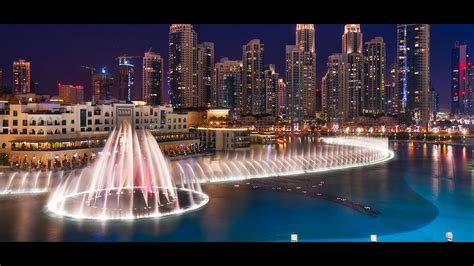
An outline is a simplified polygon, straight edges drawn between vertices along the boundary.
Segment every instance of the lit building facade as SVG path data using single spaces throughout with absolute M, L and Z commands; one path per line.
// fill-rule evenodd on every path
M 119 103 L 95 105 L 89 103 L 73 105 L 66 105 L 50 102 L 41 102 L 39 103 L 17 104 L 0 103 L 0 117 L 2 127 L 0 133 L 0 152 L 8 155 L 12 163 L 42 164 L 47 168 L 51 168 L 56 160 L 62 161 L 67 158 L 68 163 L 72 163 L 73 158 L 90 160 L 100 152 L 108 136 L 115 126 L 119 125 L 123 120 L 127 120 L 137 129 L 150 129 L 161 145 L 177 145 L 175 140 L 178 135 L 186 135 L 185 140 L 179 139 L 179 144 L 192 144 L 199 143 L 198 139 L 188 137 L 187 115 L 174 113 L 172 106 L 158 106 L 138 105 L 131 103 Z
M 405 114 L 407 119 L 416 123 L 426 125 L 429 119 L 429 103 L 428 99 L 429 95 L 430 69 L 429 70 L 430 40 L 430 28 L 429 24 L 397 24 L 397 86 L 401 99 L 400 112 Z
M 429 105 L 430 121 L 435 121 L 437 116 L 437 114 L 439 111 L 439 95 L 435 88 L 431 86 L 430 88 L 429 95 Z
M 278 111 L 277 115 L 282 115 L 286 114 L 287 104 L 287 97 L 286 82 L 281 78 L 279 79 L 278 80 L 278 101 L 277 103 L 278 107 Z
M 266 92 L 266 114 L 269 114 L 274 116 L 277 115 L 278 109 L 278 85 L 279 75 L 276 71 L 275 69 L 275 65 L 271 64 L 267 65 L 265 65 L 264 78 L 264 84 Z
M 169 81 L 169 92 L 171 104 L 178 108 L 198 107 L 198 95 L 197 88 L 198 84 L 197 69 L 197 35 L 191 24 L 174 24 L 170 26 L 169 39 L 169 71 L 168 75 Z
M 212 102 L 213 81 L 214 61 L 214 43 L 210 42 L 204 42 L 197 45 L 197 85 L 198 103 L 198 107 L 203 107 L 210 106 Z
M 135 67 L 127 58 L 123 57 L 119 57 L 119 74 L 118 87 L 119 85 L 118 95 L 115 97 L 120 100 L 131 101 L 136 99 L 135 90 Z
M 214 71 L 214 83 L 212 95 L 212 107 L 222 107 L 230 109 L 232 113 L 241 113 L 242 104 L 241 89 L 242 62 L 235 60 L 230 60 L 227 58 L 222 58 L 219 62 L 215 64 Z
M 354 53 L 362 54 L 363 52 L 363 34 L 361 33 L 360 24 L 346 24 L 344 28 L 344 33 L 342 36 L 342 52 L 347 54 Z
M 92 96 L 92 100 L 94 103 L 98 103 L 102 101 L 107 101 L 112 99 L 112 93 L 114 85 L 114 80 L 111 74 L 107 72 L 106 68 L 104 67 L 98 72 L 93 72 L 92 77 L 92 89 L 93 93 Z
M 398 75 L 397 73 L 398 69 L 395 63 L 394 63 L 390 65 L 390 88 L 391 90 L 389 94 L 386 93 L 386 98 L 389 102 L 390 114 L 396 114 L 400 113 L 401 104 L 401 100 L 399 88 L 398 83 Z
M 287 108 L 286 115 L 291 124 L 298 124 L 307 119 L 311 119 L 315 117 L 316 109 L 316 61 L 314 24 L 296 24 L 296 45 L 286 45 L 286 59 L 285 64 L 287 88 Z
M 258 39 L 254 39 L 243 46 L 242 60 L 243 64 L 242 75 L 242 109 L 241 114 L 263 114 L 267 111 L 265 107 L 266 101 L 266 93 L 264 81 L 264 45 Z
M 246 128 L 226 128 L 204 127 L 197 128 L 198 135 L 200 139 L 200 143 L 211 149 L 218 151 L 235 150 L 239 150 L 246 149 L 250 147 L 250 131 Z
M 452 47 L 451 60 L 451 112 L 454 114 L 471 114 L 472 110 L 472 87 L 470 83 L 469 76 L 469 70 L 470 62 L 469 58 L 468 47 L 466 43 L 455 42 L 453 49 Z
M 31 84 L 29 83 L 31 82 L 30 77 L 30 62 L 26 60 L 22 59 L 20 59 L 13 62 L 13 85 L 12 92 L 15 93 L 30 93 Z
M 80 85 L 68 85 L 59 83 L 58 86 L 58 96 L 65 102 L 63 103 L 72 104 L 79 104 L 84 102 L 84 86 Z
M 347 116 L 348 119 L 352 119 L 362 114 L 362 108 L 364 105 L 363 91 L 364 87 L 364 58 L 362 54 L 356 53 L 347 54 L 347 68 L 346 95 L 348 102 L 349 106 Z
M 142 84 L 142 96 L 144 101 L 149 105 L 153 106 L 162 104 L 163 78 L 163 61 L 162 57 L 158 54 L 149 51 L 144 54 L 143 61 L 143 66 L 142 73 L 143 77 Z
M 349 98 L 347 94 L 347 89 L 348 61 L 348 55 L 344 53 L 334 54 L 328 57 L 327 67 L 327 71 L 322 80 L 322 89 L 325 95 L 323 98 L 324 103 L 323 108 L 326 112 L 328 121 L 333 126 L 340 127 L 343 123 L 349 119 Z
M 385 113 L 385 75 L 386 53 L 385 44 L 382 37 L 377 37 L 364 44 L 364 78 L 363 101 L 363 113 L 374 114 Z

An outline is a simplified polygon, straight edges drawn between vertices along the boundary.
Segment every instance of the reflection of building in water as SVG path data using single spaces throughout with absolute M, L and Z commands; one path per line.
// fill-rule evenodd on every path
M 111 131 L 124 120 L 129 121 L 135 129 L 150 129 L 159 141 L 164 141 L 163 146 L 174 147 L 190 150 L 199 145 L 199 138 L 195 135 L 190 135 L 187 124 L 187 114 L 174 113 L 172 106 L 149 106 L 142 103 L 124 103 L 94 104 L 90 103 L 71 105 L 50 102 L 38 102 L 32 101 L 21 104 L 4 102 L 0 102 L 0 152 L 7 155 L 11 164 L 24 167 L 35 167 L 50 168 L 83 166 L 99 155 Z M 178 142 L 183 145 L 177 147 Z

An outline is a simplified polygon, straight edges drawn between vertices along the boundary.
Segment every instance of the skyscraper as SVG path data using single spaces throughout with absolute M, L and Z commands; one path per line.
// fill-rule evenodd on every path
M 264 45 L 257 39 L 253 39 L 245 45 L 243 45 L 242 62 L 243 62 L 242 83 L 242 97 L 243 101 L 242 106 L 242 114 L 264 114 L 266 111 L 266 99 L 264 81 Z
M 198 82 L 197 73 L 197 35 L 191 24 L 173 24 L 170 26 L 169 39 L 169 92 L 171 104 L 177 107 L 181 107 L 185 108 L 198 106 L 198 99 L 197 86 Z
M 347 119 L 352 119 L 362 114 L 364 103 L 364 92 L 363 94 L 364 86 L 364 57 L 362 53 L 363 49 L 363 36 L 360 30 L 360 24 L 345 24 L 344 33 L 342 36 L 342 53 L 347 54 L 347 75 L 345 76 L 347 79 L 345 83 L 346 87 L 345 95 L 346 95 L 349 106 L 346 114 L 345 113 Z
M 364 72 L 363 109 L 363 113 L 375 114 L 384 113 L 385 109 L 385 75 L 386 53 L 385 44 L 382 37 L 377 37 L 364 44 L 364 56 L 365 60 L 364 67 Z
M 131 101 L 136 99 L 135 90 L 135 72 L 134 65 L 130 62 L 128 58 L 124 57 L 119 57 L 119 85 L 118 83 L 119 88 L 118 92 L 117 99 L 122 100 Z
M 470 62 L 469 57 L 468 48 L 466 43 L 456 42 L 452 50 L 451 57 L 451 112 L 454 114 L 470 114 L 472 109 L 472 93 L 470 84 L 469 79 L 469 70 Z
M 59 83 L 58 86 L 58 94 L 60 98 L 64 100 L 64 103 L 73 104 L 79 104 L 84 102 L 84 87 L 81 85 L 67 85 Z
M 347 69 L 346 94 L 349 106 L 347 113 L 347 118 L 352 119 L 362 114 L 363 100 L 364 77 L 364 58 L 362 54 L 358 53 L 348 53 L 347 56 Z
M 31 81 L 30 84 L 30 93 L 38 93 L 39 87 L 39 82 L 35 81 Z
M 286 84 L 282 78 L 278 79 L 278 111 L 277 115 L 282 115 L 286 114 L 287 104 L 287 97 Z
M 429 106 L 430 120 L 436 120 L 437 113 L 439 112 L 439 95 L 435 89 L 434 87 L 430 86 L 429 97 Z
M 297 24 L 296 29 L 296 45 L 286 45 L 286 63 L 285 67 L 286 71 L 287 93 L 287 117 L 293 125 L 301 122 L 305 120 L 314 118 L 316 113 L 316 54 L 314 44 L 315 35 L 313 24 Z
M 111 100 L 114 83 L 113 77 L 107 72 L 105 67 L 100 70 L 100 72 L 95 72 L 95 70 L 92 74 L 92 87 L 93 91 L 92 100 L 95 103 L 99 103 L 97 102 Z
M 397 114 L 400 112 L 401 100 L 398 84 L 398 80 L 397 67 L 395 63 L 390 64 L 390 83 L 391 89 L 390 94 L 386 94 L 386 97 L 390 102 L 390 113 L 393 114 Z
M 242 104 L 240 95 L 241 89 L 242 61 L 230 60 L 227 58 L 222 58 L 219 62 L 215 64 L 214 71 L 214 84 L 212 92 L 212 106 L 217 107 L 221 107 L 228 108 L 234 113 L 241 113 L 241 109 L 237 110 L 237 108 L 241 108 Z
M 357 53 L 362 54 L 363 46 L 363 35 L 361 32 L 360 28 L 360 24 L 346 24 L 344 29 L 344 33 L 342 36 L 342 52 L 348 54 L 353 53 Z
M 430 32 L 428 24 L 398 24 L 397 27 L 397 85 L 401 100 L 400 112 L 405 113 L 407 119 L 416 123 L 426 125 L 429 119 L 429 105 L 428 101 L 430 76 L 429 77 Z
M 323 99 L 325 102 L 323 106 L 327 114 L 328 120 L 333 127 L 340 127 L 349 117 L 349 98 L 347 94 L 347 82 L 349 79 L 347 78 L 348 72 L 348 55 L 344 53 L 334 54 L 328 57 L 327 67 L 327 71 L 322 80 L 322 89 L 325 95 Z
M 13 62 L 13 85 L 12 92 L 15 93 L 30 93 L 30 62 L 26 60 L 22 59 L 20 59 Z
M 267 65 L 265 65 L 264 78 L 264 84 L 266 92 L 266 113 L 271 115 L 276 116 L 278 112 L 278 83 L 279 75 L 276 71 L 275 69 L 275 65 L 271 64 Z
M 385 85 L 385 89 L 384 93 L 385 95 L 384 110 L 385 114 L 393 114 L 392 107 L 392 101 L 394 93 L 394 88 L 391 83 L 392 82 L 387 82 Z
M 198 106 L 202 107 L 211 105 L 211 98 L 213 82 L 214 58 L 214 43 L 210 42 L 203 42 L 197 46 L 197 75 L 198 81 L 197 85 L 198 101 Z
M 144 54 L 143 61 L 143 69 L 142 92 L 142 97 L 144 101 L 148 104 L 153 106 L 162 104 L 163 78 L 163 61 L 162 57 L 158 54 L 149 51 Z
M 315 53 L 315 32 L 314 25 L 312 24 L 297 24 L 296 27 L 296 46 L 300 49 L 304 51 L 308 51 L 314 53 Z

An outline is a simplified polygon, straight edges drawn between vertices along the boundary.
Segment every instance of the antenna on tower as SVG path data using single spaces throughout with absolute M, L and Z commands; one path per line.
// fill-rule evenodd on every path
M 152 48 L 151 46 L 148 51 L 149 52 L 151 52 Z

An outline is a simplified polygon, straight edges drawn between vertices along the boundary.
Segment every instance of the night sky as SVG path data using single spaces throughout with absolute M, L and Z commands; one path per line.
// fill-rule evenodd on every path
M 100 67 L 105 66 L 117 76 L 117 62 L 113 59 L 122 54 L 141 55 L 151 47 L 153 51 L 162 55 L 168 61 L 168 38 L 169 24 L 141 25 L 137 24 L 127 25 L 95 25 L 0 25 L 0 34 L 2 41 L 0 52 L 0 67 L 4 72 L 4 82 L 11 85 L 12 61 L 17 58 L 23 58 L 31 61 L 31 80 L 39 82 L 39 93 L 57 94 L 57 82 L 65 83 L 83 84 L 89 89 L 90 75 L 87 70 L 79 67 L 81 65 Z M 241 60 L 242 45 L 253 39 L 260 39 L 265 45 L 265 64 L 275 64 L 280 74 L 284 77 L 285 45 L 295 44 L 295 24 L 256 24 L 193 24 L 194 28 L 198 35 L 198 43 L 206 41 L 215 43 L 216 62 L 223 57 Z M 450 82 L 450 54 L 454 41 L 463 41 L 474 45 L 474 25 L 453 24 L 449 25 L 436 24 L 431 26 L 431 82 L 440 95 L 441 110 L 449 108 Z M 343 32 L 343 24 L 316 24 L 317 78 L 319 87 L 322 76 L 326 69 L 327 56 L 341 51 L 341 36 Z M 376 36 L 382 36 L 387 44 L 387 75 L 389 65 L 394 61 L 396 49 L 396 26 L 392 24 L 361 24 L 365 42 Z M 136 88 L 141 90 L 141 59 L 133 59 L 136 66 Z M 167 69 L 167 62 L 165 62 L 165 73 Z

